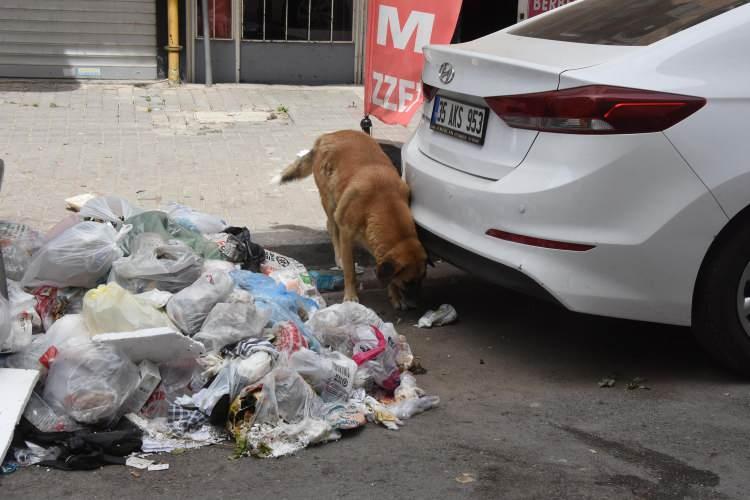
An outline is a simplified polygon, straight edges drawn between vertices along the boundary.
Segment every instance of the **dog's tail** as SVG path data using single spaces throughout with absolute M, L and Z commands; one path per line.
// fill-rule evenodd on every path
M 307 150 L 299 153 L 297 159 L 283 170 L 280 175 L 278 175 L 272 179 L 271 184 L 284 184 L 293 181 L 305 178 L 311 175 L 313 171 L 313 164 L 314 150 Z

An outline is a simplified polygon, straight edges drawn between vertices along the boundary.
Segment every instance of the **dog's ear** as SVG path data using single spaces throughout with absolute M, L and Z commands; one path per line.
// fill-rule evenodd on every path
M 376 270 L 376 274 L 377 278 L 383 286 L 386 286 L 391 280 L 394 276 L 396 272 L 396 268 L 394 263 L 390 260 L 386 260 L 378 265 Z

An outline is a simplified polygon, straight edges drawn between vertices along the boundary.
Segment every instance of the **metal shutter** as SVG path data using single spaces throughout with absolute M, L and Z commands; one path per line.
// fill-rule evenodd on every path
M 0 0 L 0 77 L 29 78 L 89 78 L 112 79 L 156 79 L 156 0 Z

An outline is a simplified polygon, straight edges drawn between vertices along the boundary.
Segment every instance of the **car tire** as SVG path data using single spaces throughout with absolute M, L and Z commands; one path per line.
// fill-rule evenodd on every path
M 750 217 L 742 217 L 717 240 L 708 255 L 699 275 L 694 296 L 693 317 L 693 331 L 700 344 L 719 362 L 734 372 L 744 376 L 750 376 L 750 335 L 743 326 L 738 306 L 739 287 L 750 261 Z

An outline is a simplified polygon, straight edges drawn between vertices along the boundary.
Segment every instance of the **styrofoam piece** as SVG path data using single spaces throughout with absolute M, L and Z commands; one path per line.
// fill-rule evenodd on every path
M 120 410 L 122 414 L 139 412 L 143 407 L 161 381 L 160 371 L 157 365 L 150 361 L 146 360 L 139 363 L 140 381 L 138 386 L 123 404 Z
M 18 423 L 39 377 L 39 370 L 33 370 L 0 368 L 0 465 L 3 461 L 11 442 L 15 427 Z
M 91 339 L 95 342 L 111 344 L 119 348 L 135 363 L 147 360 L 159 364 L 167 361 L 190 358 L 196 358 L 204 353 L 206 347 L 200 342 L 196 341 L 169 327 L 146 329 L 128 332 L 106 333 L 96 335 Z
M 79 212 L 86 203 L 91 200 L 98 197 L 99 195 L 91 193 L 85 193 L 65 199 L 66 207 L 67 209 L 75 212 Z

